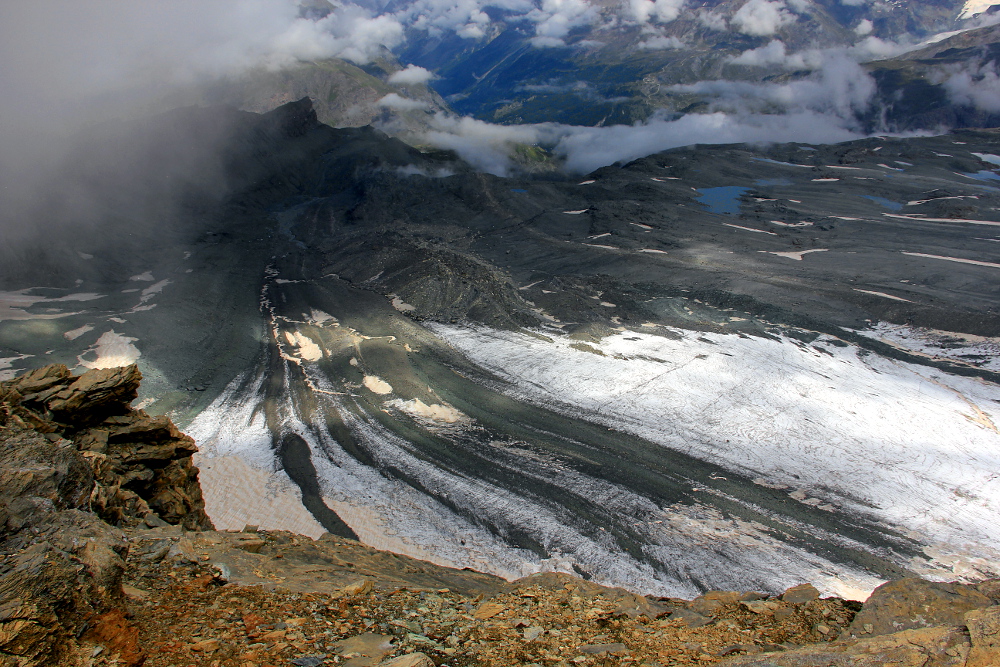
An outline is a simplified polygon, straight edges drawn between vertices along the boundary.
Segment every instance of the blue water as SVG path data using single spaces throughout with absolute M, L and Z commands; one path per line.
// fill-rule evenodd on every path
M 996 180 L 1000 181 L 1000 175 L 993 171 L 981 170 L 974 173 L 964 173 L 963 175 L 974 179 L 983 181 Z
M 738 215 L 740 211 L 739 197 L 750 189 L 738 186 L 721 186 L 723 187 L 705 188 L 699 189 L 700 196 L 695 199 L 707 207 L 710 213 L 723 214 Z
M 763 187 L 772 186 L 790 186 L 794 184 L 791 180 L 783 178 L 776 178 L 772 179 L 761 179 L 754 181 L 755 185 Z
M 902 204 L 877 196 L 861 195 L 861 197 L 868 199 L 877 203 L 884 207 L 897 212 L 903 208 Z
M 512 189 L 509 191 L 513 192 L 518 193 L 527 193 L 527 190 L 523 189 Z

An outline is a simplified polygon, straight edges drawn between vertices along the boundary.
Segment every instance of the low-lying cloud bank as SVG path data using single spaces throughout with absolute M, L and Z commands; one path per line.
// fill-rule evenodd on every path
M 675 92 L 696 94 L 709 101 L 709 113 L 691 114 L 676 118 L 661 114 L 636 124 L 601 127 L 581 127 L 550 123 L 511 126 L 493 125 L 482 121 L 439 114 L 432 118 L 433 129 L 421 137 L 426 143 L 453 150 L 479 170 L 505 176 L 514 167 L 509 155 L 517 144 L 543 145 L 563 161 L 566 171 L 585 173 L 603 166 L 632 160 L 675 147 L 693 144 L 783 142 L 828 143 L 846 141 L 867 135 L 859 118 L 869 110 L 876 92 L 875 81 L 843 51 L 828 53 L 813 76 L 791 82 L 758 84 L 727 81 L 710 81 L 672 87 Z

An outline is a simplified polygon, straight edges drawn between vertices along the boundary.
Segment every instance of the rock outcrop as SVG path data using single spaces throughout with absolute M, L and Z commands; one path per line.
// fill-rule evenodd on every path
M 193 441 L 179 432 L 167 418 L 155 418 L 130 407 L 142 375 L 135 366 L 91 371 L 74 377 L 64 365 L 52 365 L 0 384 L 0 666 L 73 665 L 79 660 L 79 638 L 95 635 L 121 645 L 117 653 L 125 665 L 140 662 L 135 633 L 120 612 L 124 602 L 120 585 L 129 545 L 118 527 L 143 523 L 173 523 L 193 528 L 211 529 L 190 455 L 196 450 Z
M 193 440 L 179 431 L 168 418 L 151 416 L 129 406 L 137 394 L 142 375 L 136 366 L 92 370 L 74 377 L 65 365 L 49 365 L 0 385 L 0 425 L 9 433 L 31 429 L 52 441 L 71 440 L 77 453 L 89 465 L 93 479 L 88 508 L 112 525 L 129 525 L 155 514 L 164 521 L 193 530 L 210 529 L 212 524 L 205 513 L 197 470 L 192 463 L 192 456 L 197 450 Z

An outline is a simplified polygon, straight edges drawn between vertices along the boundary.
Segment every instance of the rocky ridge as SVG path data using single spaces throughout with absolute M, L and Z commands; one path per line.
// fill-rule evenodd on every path
M 65 366 L 47 366 L 0 386 L 0 665 L 206 665 L 232 667 L 347 665 L 354 667 L 430 667 L 434 665 L 689 665 L 700 664 L 821 667 L 874 665 L 981 667 L 1000 664 L 1000 580 L 970 585 L 905 578 L 882 585 L 864 604 L 834 598 L 822 599 L 810 584 L 797 585 L 778 597 L 754 592 L 710 591 L 693 600 L 650 598 L 559 573 L 543 573 L 513 582 L 467 570 L 456 570 L 370 548 L 352 540 L 327 535 L 317 541 L 285 532 L 214 531 L 205 513 L 191 456 L 195 445 L 166 419 L 130 408 L 141 375 L 135 366 L 72 375 Z

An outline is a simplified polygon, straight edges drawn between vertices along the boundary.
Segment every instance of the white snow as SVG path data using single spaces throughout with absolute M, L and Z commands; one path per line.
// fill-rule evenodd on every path
M 742 230 L 753 232 L 766 234 L 773 235 L 778 235 L 773 232 L 758 229 L 727 223 L 722 223 L 723 225 Z
M 994 0 L 967 0 L 959 17 L 959 19 L 967 19 L 984 12 L 997 2 Z
M 35 355 L 25 355 L 24 354 L 17 356 L 0 358 L 0 381 L 12 379 L 21 371 L 11 368 L 13 363 L 33 356 Z
M 113 329 L 106 332 L 98 339 L 94 345 L 77 357 L 79 364 L 89 369 L 105 369 L 131 365 L 141 356 L 141 352 L 133 345 L 138 339 L 118 334 Z M 84 356 L 91 353 L 96 354 L 96 359 L 92 360 L 84 359 Z
M 377 376 L 367 375 L 363 379 L 363 385 L 372 392 L 379 395 L 386 395 L 392 393 L 393 389 L 389 383 Z
M 857 333 L 877 339 L 913 353 L 935 358 L 970 364 L 1000 373 L 1000 339 L 919 327 L 880 322 L 865 330 L 859 330 Z
M 463 420 L 465 415 L 450 405 L 433 403 L 428 405 L 418 398 L 407 401 L 399 399 L 395 399 L 386 403 L 387 406 L 394 407 L 412 416 L 424 420 L 449 424 L 453 424 Z
M 64 332 L 63 337 L 71 341 L 76 339 L 88 332 L 94 329 L 94 326 L 90 324 L 85 324 L 73 330 Z
M 910 256 L 929 258 L 954 262 L 987 267 L 996 268 L 1000 268 L 1000 264 L 975 260 L 921 253 L 909 252 L 903 251 L 902 254 Z
M 878 291 L 867 290 L 858 288 L 854 288 L 854 290 L 859 292 L 881 297 L 893 300 L 903 302 L 911 303 L 913 302 L 907 299 L 882 292 Z
M 965 219 L 939 218 L 930 218 L 914 215 L 910 215 L 883 213 L 884 216 L 893 218 L 930 222 L 963 223 L 990 226 L 1000 226 L 1000 222 Z
M 580 210 L 575 210 L 563 211 L 564 214 L 577 215 L 587 212 L 588 209 L 582 209 Z
M 510 332 L 435 324 L 429 327 L 476 363 L 509 382 L 518 398 L 620 429 L 751 477 L 793 487 L 844 511 L 856 513 L 903 530 L 938 554 L 937 562 L 911 563 L 929 575 L 945 560 L 953 570 L 936 574 L 946 578 L 969 566 L 984 574 L 1000 574 L 1000 462 L 1000 439 L 995 426 L 1000 415 L 1000 389 L 996 385 L 858 352 L 856 347 L 823 346 L 826 354 L 790 339 L 777 340 L 677 331 L 678 341 L 631 330 L 594 344 L 605 356 L 579 352 L 564 336 L 548 340 Z
M 775 251 L 758 251 L 765 253 L 787 258 L 799 261 L 803 261 L 803 256 L 807 254 L 819 252 L 827 252 L 829 249 L 808 249 L 810 250 L 798 251 L 789 251 L 785 252 Z

